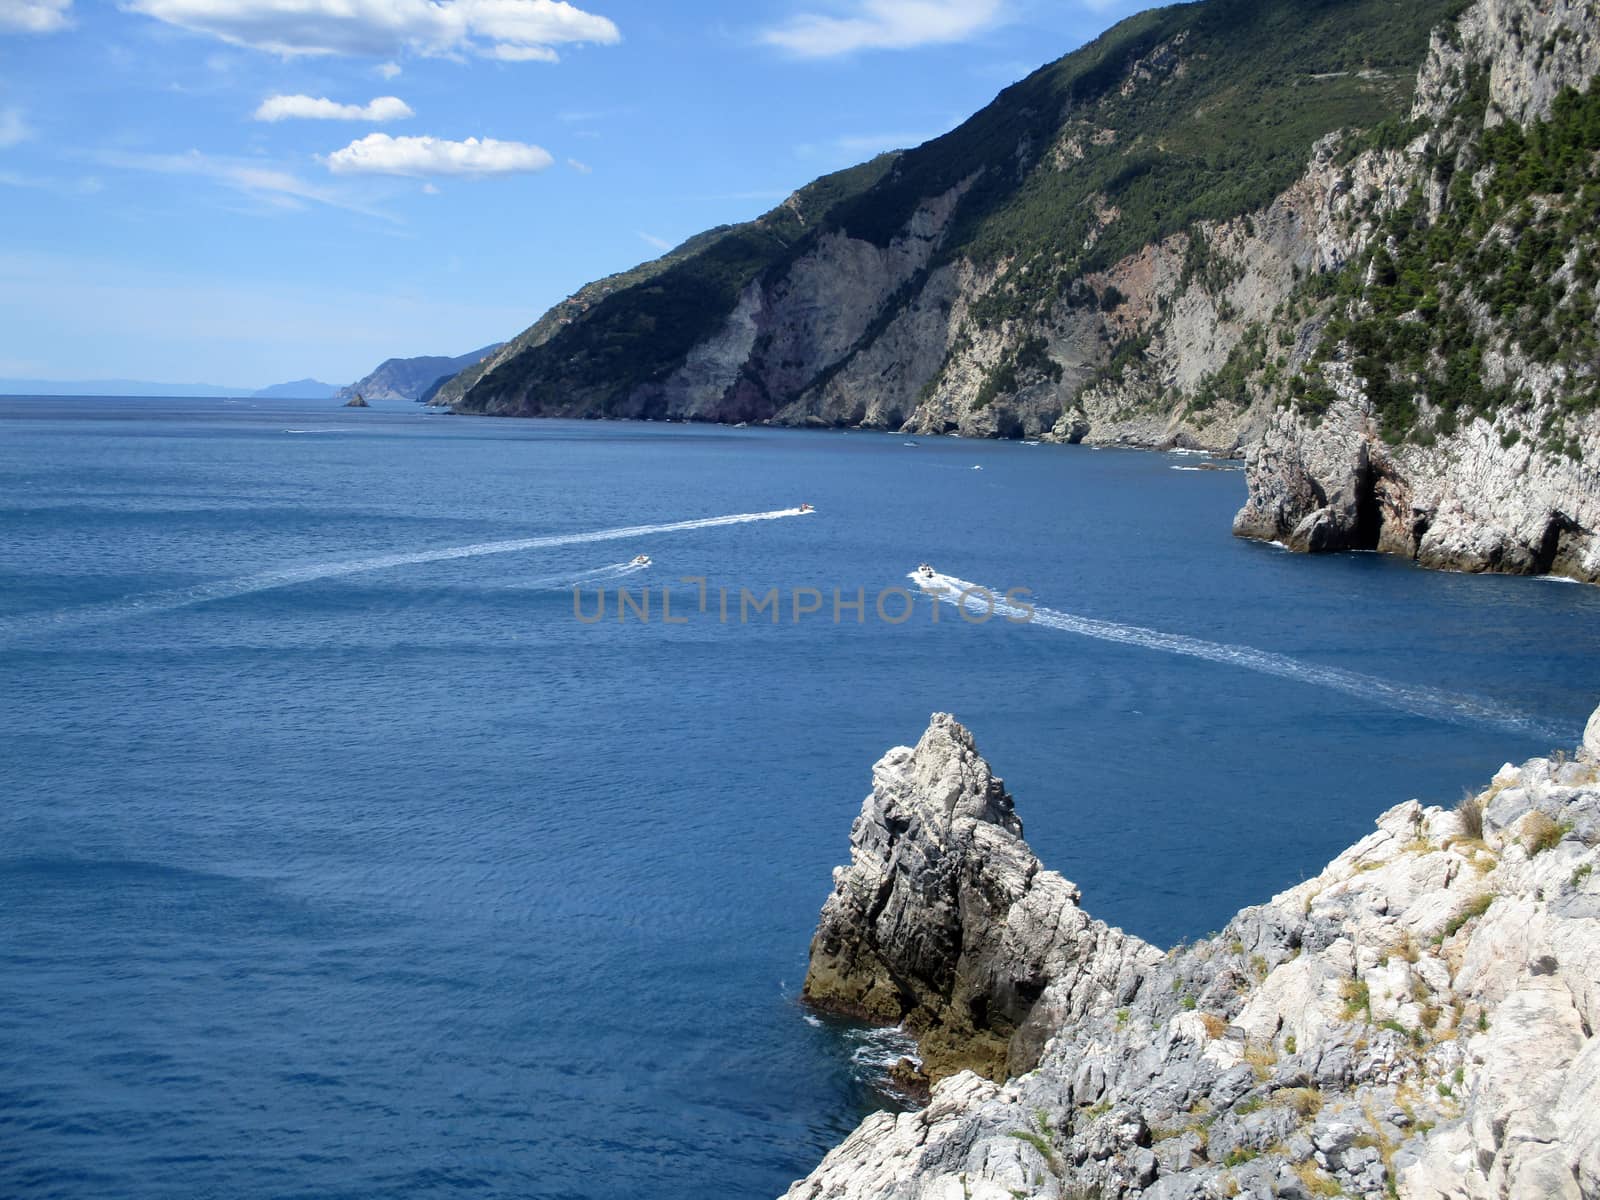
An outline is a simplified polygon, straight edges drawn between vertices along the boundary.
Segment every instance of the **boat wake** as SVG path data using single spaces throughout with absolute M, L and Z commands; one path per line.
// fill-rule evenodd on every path
M 994 617 L 1080 636 L 1219 663 L 1336 691 L 1413 715 L 1457 724 L 1487 727 L 1557 744 L 1572 740 L 1574 732 L 1478 697 L 1419 685 L 1405 684 L 1245 646 L 1223 643 L 1039 607 L 1027 608 L 1006 602 L 1005 594 L 946 574 L 913 572 L 908 576 L 937 601 L 978 614 L 988 612 L 992 595 Z
M 804 506 L 767 512 L 735 514 L 673 522 L 468 544 L 287 567 L 82 607 L 35 614 L 24 614 L 0 621 L 0 641 L 78 629 L 162 611 L 338 577 L 428 563 L 620 540 L 640 540 L 648 537 L 782 519 L 812 511 Z
M 574 573 L 537 578 L 503 585 L 504 590 L 529 591 L 564 591 L 572 588 L 598 586 L 632 576 L 648 569 L 649 564 L 630 560 Z

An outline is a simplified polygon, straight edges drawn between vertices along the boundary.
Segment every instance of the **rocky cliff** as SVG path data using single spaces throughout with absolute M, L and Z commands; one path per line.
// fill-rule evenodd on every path
M 1600 266 L 1595 217 L 1600 208 L 1600 94 L 1590 89 L 1600 61 L 1600 18 L 1593 3 L 1529 3 L 1524 0 L 1481 0 L 1433 38 L 1399 153 L 1362 152 L 1346 167 L 1350 198 L 1339 218 L 1355 250 L 1341 270 L 1302 292 L 1295 316 L 1319 324 L 1316 347 L 1277 397 L 1283 404 L 1250 454 L 1248 502 L 1235 521 L 1235 531 L 1305 550 L 1376 549 L 1405 555 L 1430 566 L 1600 578 L 1600 479 L 1592 469 L 1600 443 L 1600 343 L 1595 339 Z
M 1143 13 L 1015 85 L 950 135 L 815 182 L 757 221 L 714 232 L 632 278 L 602 281 L 557 308 L 486 369 L 463 378 L 446 393 L 461 410 L 509 415 L 622 416 L 884 428 L 1157 445 L 1174 439 L 1231 450 L 1251 439 L 1264 422 L 1230 362 L 1305 275 L 1342 264 L 1346 251 L 1325 212 L 1338 198 L 1323 180 L 1301 181 L 1312 144 L 1332 131 L 1406 117 L 1431 27 L 1460 10 L 1461 0 L 1393 4 L 1384 0 L 1210 0 Z
M 1249 456 L 1249 495 L 1235 532 L 1304 550 L 1383 549 L 1435 566 L 1600 578 L 1600 483 L 1589 464 L 1600 447 L 1600 249 L 1593 231 L 1600 212 L 1600 98 L 1587 91 L 1600 65 L 1600 9 L 1595 0 L 1449 0 L 1401 5 L 1363 0 L 1212 0 L 1144 13 L 1021 82 L 949 135 L 814 183 L 756 222 L 713 231 L 662 260 L 583 290 L 483 367 L 454 380 L 441 395 L 465 411 L 515 415 L 616 416 L 875 428 L 1139 446 L 1189 445 Z
M 958 723 L 938 714 L 917 747 L 885 756 L 852 834 L 852 867 L 839 869 L 813 945 L 808 995 L 880 1014 L 946 1013 L 936 1030 L 972 1025 L 979 1067 L 944 1077 L 921 1111 L 871 1116 L 787 1195 L 798 1200 L 1008 1200 L 1012 1197 L 1190 1200 L 1227 1196 L 1549 1200 L 1600 1196 L 1600 900 L 1600 712 L 1577 754 L 1502 767 L 1486 790 L 1450 811 L 1407 802 L 1382 815 L 1374 832 L 1338 857 L 1317 877 L 1239 914 L 1219 935 L 1163 953 L 1082 915 L 1072 886 L 1039 866 L 1025 846 L 1011 802 Z M 1018 1053 L 1018 1032 L 1032 1026 L 1046 1041 Z M 997 1070 L 996 1040 L 1009 1034 L 1007 1070 Z
M 848 1015 L 905 1024 L 918 1038 L 925 1077 L 935 1081 L 966 1067 L 999 1080 L 1032 1068 L 1054 1028 L 1096 1005 L 1115 1004 L 1138 988 L 1137 973 L 1162 957 L 1156 949 L 1084 915 L 1077 890 L 1057 873 L 1044 870 L 1024 840 L 1011 798 L 977 752 L 970 734 L 950 716 L 937 713 L 916 748 L 891 750 L 873 769 L 874 787 L 851 831 L 852 866 L 835 871 L 835 891 L 826 903 L 814 941 L 803 994 L 812 1005 Z M 1050 987 L 1061 978 L 1072 980 L 1064 990 Z

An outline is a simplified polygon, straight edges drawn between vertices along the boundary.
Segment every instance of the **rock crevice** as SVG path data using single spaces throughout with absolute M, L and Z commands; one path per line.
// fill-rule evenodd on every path
M 1582 1200 L 1600 1192 L 1600 720 L 1597 711 L 1576 754 L 1507 765 L 1455 811 L 1401 803 L 1316 877 L 1238 915 L 1220 934 L 1164 953 L 1083 914 L 1075 890 L 1028 851 L 1011 798 L 954 719 L 937 714 L 915 749 L 894 749 L 875 767 L 873 792 L 852 829 L 852 865 L 838 870 L 814 942 L 806 993 L 817 1003 L 910 1025 L 923 1038 L 936 1086 L 922 1111 L 871 1116 L 787 1195 L 795 1200 L 1007 1200 L 1011 1197 L 1195 1200 L 1229 1196 L 1425 1200 Z
M 905 1025 L 918 1037 L 925 1072 L 933 1082 L 966 1067 L 1000 1080 L 1036 1065 L 1051 1026 L 1064 1014 L 1136 986 L 1138 967 L 1160 957 L 1154 947 L 1090 919 L 1078 906 L 1079 890 L 1057 873 L 1045 870 L 1027 845 L 1010 796 L 978 752 L 970 733 L 948 714 L 936 714 L 916 747 L 891 749 L 873 768 L 873 789 L 851 829 L 851 866 L 835 869 L 834 890 L 824 906 L 812 947 L 804 994 L 814 1006 L 849 1015 Z

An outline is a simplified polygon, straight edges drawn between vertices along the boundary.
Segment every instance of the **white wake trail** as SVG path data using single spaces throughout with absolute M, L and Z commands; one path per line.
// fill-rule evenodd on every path
M 1571 740 L 1572 732 L 1481 698 L 1424 686 L 1404 684 L 1339 668 L 1310 663 L 1281 654 L 1073 614 L 1036 606 L 1029 610 L 1006 601 L 1004 593 L 951 576 L 936 573 L 931 579 L 913 572 L 908 576 L 938 601 L 977 615 L 988 612 L 992 596 L 994 618 L 1033 625 L 1086 637 L 1214 662 L 1325 688 L 1425 718 L 1494 728 L 1557 744 Z
M 503 585 L 503 589 L 528 592 L 547 591 L 562 591 L 572 588 L 591 586 L 626 578 L 648 569 L 647 565 L 636 563 L 630 560 L 573 573 L 544 577 Z
M 0 640 L 70 630 L 127 618 L 304 583 L 419 564 L 646 537 L 782 519 L 811 512 L 798 507 L 767 512 L 737 514 L 664 523 L 478 543 L 295 566 L 87 606 L 39 614 L 27 614 L 0 621 Z

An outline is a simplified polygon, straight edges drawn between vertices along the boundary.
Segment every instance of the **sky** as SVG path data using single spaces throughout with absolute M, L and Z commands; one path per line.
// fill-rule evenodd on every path
M 0 378 L 79 380 L 123 378 L 252 387 L 306 377 L 347 384 L 392 355 L 458 354 L 513 336 L 582 284 L 653 257 L 702 229 L 755 217 L 816 176 L 952 129 L 1009 83 L 1088 40 L 1149 0 L 581 0 L 89 0 L 0 0 Z

